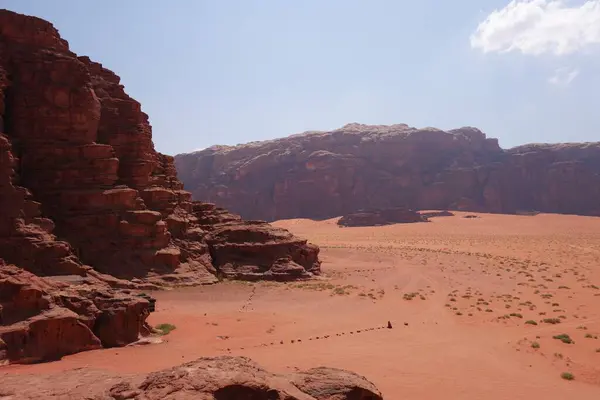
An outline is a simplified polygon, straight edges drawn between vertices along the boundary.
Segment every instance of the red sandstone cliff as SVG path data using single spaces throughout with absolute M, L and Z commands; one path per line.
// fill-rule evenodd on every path
M 134 341 L 146 329 L 144 321 L 151 307 L 147 300 L 115 288 L 155 288 L 162 285 L 191 285 L 216 282 L 218 273 L 230 278 L 286 280 L 309 277 L 319 272 L 318 248 L 284 230 L 260 221 L 246 221 L 211 204 L 193 202 L 176 175 L 173 158 L 155 151 L 147 115 L 142 112 L 140 104 L 125 93 L 117 75 L 87 58 L 75 56 L 50 22 L 0 9 L 0 361 L 37 361 L 101 346 L 116 346 Z
M 415 209 L 447 209 L 512 213 L 525 210 L 536 210 L 542 212 L 600 215 L 600 143 L 529 145 L 506 150 L 500 148 L 496 139 L 489 139 L 479 130 L 468 127 L 445 132 L 434 128 L 416 129 L 406 125 L 376 126 L 350 124 L 331 132 L 310 132 L 281 139 L 235 146 L 216 146 L 197 152 L 175 156 L 175 163 L 181 180 L 197 200 L 210 201 L 240 214 L 244 217 L 271 220 L 300 217 L 325 218 L 343 215 L 362 209 L 380 209 L 399 206 Z
M 277 239 L 256 234 L 257 230 L 277 230 L 264 223 L 247 223 L 210 205 L 195 204 L 177 177 L 172 157 L 155 152 L 147 114 L 142 113 L 140 104 L 125 93 L 117 75 L 86 57 L 76 57 L 51 23 L 3 10 L 0 14 L 0 115 L 3 121 L 0 143 L 3 211 L 2 217 L 6 219 L 0 227 L 0 256 L 8 262 L 45 274 L 81 274 L 81 262 L 91 265 L 94 269 L 117 277 L 161 284 L 213 282 L 220 262 L 213 264 L 210 243 L 216 242 L 210 228 L 214 225 L 234 225 L 239 232 L 236 242 L 260 247 Z M 317 249 L 290 235 L 276 259 L 288 256 L 307 270 L 318 271 Z M 54 258 L 59 259 L 61 271 L 56 270 L 56 262 L 36 263 L 39 259 L 20 245 L 25 235 L 46 243 L 54 239 L 51 232 L 63 241 L 54 243 Z M 237 264 L 251 263 L 266 271 L 272 264 L 250 260 L 236 260 Z M 296 257 L 297 247 L 304 247 L 311 254 L 307 257 Z M 199 222 L 210 217 L 211 222 L 202 226 Z

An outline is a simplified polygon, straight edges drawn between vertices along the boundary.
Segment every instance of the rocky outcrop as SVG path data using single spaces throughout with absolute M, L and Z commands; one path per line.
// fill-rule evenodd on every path
M 328 368 L 318 368 L 291 375 L 276 375 L 268 372 L 247 358 L 225 356 L 214 358 L 203 358 L 172 369 L 151 374 L 140 384 L 135 386 L 125 382 L 115 385 L 103 399 L 140 398 L 151 400 L 194 398 L 213 398 L 217 400 L 238 399 L 248 399 L 265 400 L 276 399 L 301 400 L 381 400 L 382 396 L 374 385 L 365 378 L 353 373 L 341 370 Z
M 420 211 L 419 214 L 428 219 L 432 218 L 441 217 L 447 217 L 454 216 L 455 214 L 449 211 L 445 210 L 429 210 L 427 211 Z
M 11 151 L 10 143 L 7 137 L 0 132 L 0 211 L 0 257 L 11 263 L 15 263 L 39 274 L 52 275 L 70 274 L 85 275 L 88 270 L 73 253 L 70 245 L 63 241 L 58 241 L 52 233 L 54 229 L 53 221 L 42 216 L 39 202 L 33 200 L 32 192 L 21 186 L 17 186 L 13 184 L 15 173 L 14 167 L 17 162 Z
M 245 222 L 240 217 L 208 204 L 194 202 L 177 177 L 173 157 L 155 152 L 150 124 L 139 103 L 127 95 L 116 74 L 86 57 L 77 57 L 50 22 L 0 9 L 0 261 L 0 361 L 34 362 L 92 348 L 118 346 L 135 341 L 144 330 L 144 322 L 153 305 L 152 300 L 133 296 L 126 291 L 132 289 L 155 289 L 161 286 L 192 285 L 218 282 L 217 274 L 242 279 L 304 279 L 319 271 L 318 249 L 285 231 L 261 222 Z
M 214 265 L 226 277 L 232 279 L 255 280 L 271 280 L 286 281 L 309 278 L 314 274 L 320 274 L 319 248 L 302 239 L 297 238 L 285 229 L 275 227 L 263 221 L 243 221 L 240 217 L 208 203 L 194 204 L 193 208 L 202 228 L 207 231 L 206 239 Z
M 247 224 L 235 217 L 237 231 L 255 232 L 230 244 L 225 243 L 228 236 L 224 228 L 209 236 L 202 204 L 194 204 L 177 177 L 173 158 L 156 152 L 153 145 L 151 127 L 139 103 L 126 94 L 117 75 L 86 57 L 77 57 L 50 23 L 4 10 L 0 12 L 0 114 L 4 122 L 0 143 L 2 190 L 14 192 L 10 197 L 1 197 L 11 212 L 0 227 L 0 256 L 12 263 L 42 274 L 85 274 L 83 264 L 91 265 L 95 270 L 121 279 L 154 284 L 183 285 L 215 282 L 217 269 L 225 263 L 222 249 L 239 249 L 235 262 L 256 265 L 265 271 L 280 258 L 286 257 L 310 271 L 318 270 L 315 248 L 289 234 L 265 225 Z M 36 237 L 35 244 L 53 242 L 53 252 L 44 245 L 44 261 L 27 248 L 17 245 L 25 234 Z M 213 263 L 214 254 L 220 258 Z M 47 261 L 50 256 L 58 261 Z
M 319 219 L 341 216 L 362 209 L 379 209 L 400 206 L 418 210 L 457 210 L 502 213 L 516 213 L 522 210 L 536 210 L 542 212 L 600 215 L 600 143 L 529 145 L 506 150 L 500 148 L 496 139 L 489 138 L 477 129 L 468 127 L 447 131 L 432 128 L 416 129 L 406 125 L 376 126 L 350 124 L 329 132 L 310 132 L 281 139 L 235 146 L 217 146 L 193 153 L 175 156 L 175 162 L 180 178 L 196 200 L 209 201 L 238 213 L 245 218 L 273 220 L 301 217 Z
M 355 227 L 378 226 L 400 223 L 406 223 L 429 222 L 427 217 L 413 210 L 398 207 L 396 208 L 392 208 L 377 210 L 362 210 L 342 216 L 337 223 L 339 226 L 348 227 Z
M 21 268 L 6 264 L 0 259 L 0 344 L 0 363 L 7 362 L 30 363 L 57 359 L 65 355 L 96 348 L 121 346 L 138 340 L 142 334 L 150 332 L 145 322 L 149 312 L 149 301 L 141 297 L 110 289 L 108 285 L 93 278 L 86 278 L 67 276 L 48 278 L 41 278 Z
M 101 271 L 125 278 L 140 278 L 172 269 L 172 265 L 166 265 L 159 252 L 168 247 L 171 239 L 165 222 L 160 218 L 150 223 L 139 211 L 151 211 L 144 203 L 137 189 L 149 181 L 153 166 L 148 160 L 157 157 L 151 145 L 150 127 L 137 102 L 123 96 L 118 90 L 108 90 L 99 71 L 69 51 L 67 43 L 48 22 L 2 10 L 0 14 L 0 35 L 2 50 L 1 66 L 8 79 L 1 94 L 4 104 L 4 134 L 12 146 L 14 173 L 11 179 L 32 194 L 42 214 L 56 226 L 55 233 L 70 244 L 78 258 Z M 147 171 L 145 180 L 139 176 L 145 174 L 133 166 L 132 158 L 140 158 L 140 169 Z M 20 266 L 29 267 L 20 260 L 5 256 L 4 250 L 0 255 Z M 106 134 L 108 128 L 114 135 Z M 136 184 L 135 188 L 125 184 Z M 127 161 L 122 163 L 119 156 Z
M 41 387 L 45 398 L 53 398 L 56 393 L 68 393 L 69 398 L 75 399 L 86 398 L 101 400 L 131 399 L 146 400 L 172 400 L 195 399 L 240 400 L 244 399 L 261 400 L 283 399 L 288 400 L 382 400 L 383 396 L 373 384 L 365 378 L 352 372 L 331 368 L 320 367 L 297 373 L 283 375 L 270 373 L 246 357 L 223 356 L 212 358 L 203 358 L 169 369 L 153 373 L 143 377 L 134 376 L 116 383 L 114 377 L 104 376 L 99 379 L 94 379 L 94 373 L 90 372 L 80 375 L 78 381 L 70 381 L 70 372 L 62 373 L 60 379 L 35 377 L 37 390 L 32 390 L 28 381 L 33 379 L 22 374 L 2 377 L 3 392 L 20 399 L 39 399 Z M 91 380 L 82 384 L 81 379 Z

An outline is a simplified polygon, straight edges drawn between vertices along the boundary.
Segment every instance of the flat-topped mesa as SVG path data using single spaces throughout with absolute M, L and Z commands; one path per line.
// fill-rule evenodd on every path
M 402 207 L 393 207 L 395 208 L 364 210 L 359 210 L 353 213 L 347 214 L 343 216 L 338 220 L 337 225 L 344 227 L 355 227 L 380 226 L 401 223 L 406 223 L 429 222 L 429 219 L 425 216 L 413 210 Z
M 208 247 L 206 221 L 199 222 L 189 192 L 183 190 L 183 184 L 178 180 L 173 158 L 156 152 L 152 140 L 152 129 L 139 103 L 127 95 L 116 74 L 86 57 L 78 57 L 70 51 L 53 26 L 45 21 L 0 9 L 0 116 L 4 135 L 1 139 L 4 177 L 4 191 L 15 190 L 21 195 L 19 213 L 25 207 L 31 208 L 32 215 L 49 234 L 52 228 L 65 248 L 63 258 L 74 259 L 73 269 L 90 269 L 81 265 L 79 259 L 100 271 L 124 279 L 136 279 L 155 284 L 181 285 L 217 282 L 216 270 Z M 19 265 L 24 261 L 8 253 L 10 246 L 5 246 L 0 255 Z M 258 256 L 259 252 L 249 253 L 247 264 Z M 4 233 L 4 237 L 11 236 L 10 244 L 15 243 L 14 234 Z M 2 201 L 10 202 L 12 198 L 4 196 Z M 7 231 L 8 219 L 1 228 Z
M 232 146 L 215 146 L 193 153 L 176 155 L 175 162 L 180 178 L 196 200 L 213 202 L 246 218 L 272 220 L 299 218 L 327 219 L 366 209 L 381 209 L 404 206 L 417 210 L 441 210 L 446 209 L 508 213 L 516 213 L 522 210 L 590 215 L 600 215 L 600 143 L 532 145 L 506 150 L 500 149 L 497 139 L 489 138 L 477 128 L 467 127 L 446 131 L 434 128 L 417 129 L 404 124 L 389 125 L 366 125 L 353 123 L 328 132 L 308 132 L 279 139 Z

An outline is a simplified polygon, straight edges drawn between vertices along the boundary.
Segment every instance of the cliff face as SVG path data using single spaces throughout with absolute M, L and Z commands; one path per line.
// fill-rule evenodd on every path
M 0 138 L 2 189 L 11 197 L 1 196 L 8 213 L 3 228 L 0 256 L 8 262 L 39 272 L 41 268 L 55 268 L 56 263 L 25 259 L 31 252 L 16 245 L 19 231 L 28 230 L 28 235 L 47 240 L 52 232 L 63 241 L 54 244 L 54 257 L 61 260 L 61 268 L 75 274 L 82 262 L 101 272 L 125 279 L 134 279 L 159 284 L 214 282 L 217 265 L 213 265 L 208 228 L 201 228 L 198 221 L 213 215 L 212 224 L 234 224 L 247 235 L 240 243 L 261 244 L 261 238 L 252 233 L 260 226 L 246 223 L 238 218 L 220 219 L 216 207 L 195 205 L 177 177 L 172 158 L 155 151 L 147 115 L 142 112 L 140 104 L 125 93 L 117 75 L 86 57 L 76 57 L 51 23 L 2 10 L 0 14 L 0 93 L 3 134 Z M 317 249 L 307 245 L 313 256 L 310 264 L 298 258 L 292 260 L 306 264 L 308 270 L 318 271 Z M 294 238 L 296 246 L 304 246 L 307 242 Z M 259 229 L 272 229 L 269 225 L 262 224 Z M 241 264 L 257 260 L 237 260 Z M 45 274 L 61 273 L 54 269 Z M 271 265 L 259 264 L 263 270 Z
M 406 125 L 376 126 L 350 124 L 331 132 L 310 132 L 281 139 L 235 146 L 217 146 L 197 152 L 175 156 L 175 162 L 180 178 L 196 199 L 210 201 L 239 213 L 244 217 L 271 220 L 301 217 L 321 219 L 343 215 L 361 209 L 374 209 L 400 206 L 416 209 L 447 209 L 509 213 L 525 210 L 536 210 L 542 212 L 600 215 L 600 143 L 541 145 L 528 145 L 506 150 L 500 148 L 496 139 L 489 139 L 479 130 L 468 127 L 445 132 L 434 128 L 416 129 Z
M 319 272 L 318 247 L 261 221 L 248 222 L 213 205 L 191 201 L 191 195 L 177 178 L 173 158 L 155 151 L 147 115 L 142 112 L 140 104 L 125 93 L 117 75 L 87 58 L 75 56 L 50 22 L 0 9 L 0 361 L 39 360 L 96 347 L 121 345 L 135 340 L 146 328 L 144 322 L 151 307 L 147 300 L 112 288 L 155 288 L 162 285 L 192 285 L 216 282 L 218 274 L 241 279 L 288 279 L 305 278 Z

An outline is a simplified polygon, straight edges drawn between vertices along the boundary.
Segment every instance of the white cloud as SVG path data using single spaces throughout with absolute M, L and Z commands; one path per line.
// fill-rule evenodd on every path
M 470 38 L 472 48 L 481 49 L 484 53 L 495 52 L 502 53 L 517 51 L 530 55 L 538 55 L 546 53 L 557 55 L 564 55 L 581 51 L 591 46 L 600 44 L 600 0 L 589 0 L 576 6 L 559 0 L 512 0 L 507 6 L 488 15 L 486 19 L 480 24 Z
M 574 68 L 559 68 L 555 70 L 555 73 L 548 80 L 548 82 L 554 85 L 561 86 L 569 86 L 572 81 L 579 75 L 579 70 Z

